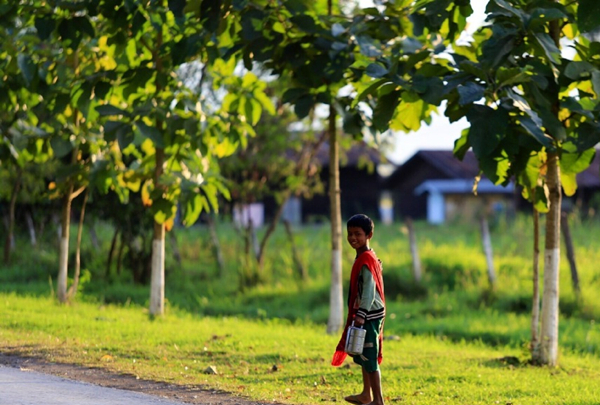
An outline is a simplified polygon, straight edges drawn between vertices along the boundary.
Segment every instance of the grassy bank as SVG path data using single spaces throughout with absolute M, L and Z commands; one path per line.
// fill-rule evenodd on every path
M 328 364 L 338 337 L 327 336 L 322 325 L 277 319 L 263 320 L 250 320 L 238 317 L 206 317 L 172 310 L 166 318 L 150 321 L 143 308 L 133 305 L 128 306 L 96 305 L 82 302 L 69 306 L 59 306 L 51 298 L 27 297 L 10 294 L 0 294 L 0 345 L 3 351 L 23 355 L 34 355 L 56 362 L 66 362 L 108 369 L 115 372 L 180 384 L 202 384 L 259 400 L 298 404 L 343 402 L 343 396 L 359 390 L 360 369 L 353 365 L 334 368 Z M 390 403 L 425 404 L 594 404 L 600 402 L 600 360 L 595 356 L 569 353 L 562 355 L 560 368 L 539 368 L 520 363 L 524 358 L 521 350 L 507 346 L 491 347 L 481 342 L 454 342 L 442 337 L 403 334 L 400 340 L 387 340 L 384 347 L 383 380 L 386 398 Z M 211 365 L 219 374 L 209 375 L 204 372 Z

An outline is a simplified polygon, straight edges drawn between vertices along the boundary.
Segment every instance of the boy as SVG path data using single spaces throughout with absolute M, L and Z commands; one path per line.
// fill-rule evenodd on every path
M 374 223 L 367 215 L 359 214 L 351 217 L 347 223 L 347 239 L 352 248 L 356 250 L 356 257 L 351 272 L 348 303 L 348 315 L 345 328 L 333 358 L 332 365 L 340 367 L 347 355 L 344 351 L 345 343 L 348 329 L 352 322 L 357 326 L 362 326 L 366 331 L 365 342 L 362 355 L 353 356 L 354 362 L 362 366 L 363 389 L 361 393 L 345 397 L 345 401 L 358 405 L 368 404 L 375 405 L 384 405 L 381 383 L 381 376 L 379 366 L 382 360 L 382 348 L 383 326 L 385 315 L 385 301 L 381 262 L 369 247 L 369 242 L 373 235 Z

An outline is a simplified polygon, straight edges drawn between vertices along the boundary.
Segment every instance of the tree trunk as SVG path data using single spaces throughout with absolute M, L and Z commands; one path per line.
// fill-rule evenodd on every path
M 579 299 L 581 291 L 580 288 L 578 272 L 576 262 L 574 247 L 568 221 L 568 214 L 564 210 L 561 214 L 561 228 L 565 244 L 567 257 L 570 267 L 573 290 L 577 299 Z
M 151 316 L 159 316 L 164 314 L 164 297 L 165 275 L 165 225 L 154 222 L 154 228 L 152 246 L 151 277 L 150 300 L 150 306 L 149 311 Z M 164 157 L 164 150 L 157 147 L 156 152 L 155 181 L 155 187 L 160 189 L 159 179 L 163 169 Z
M 11 195 L 7 228 L 7 233 L 5 241 L 4 250 L 4 263 L 7 264 L 10 262 L 10 257 L 11 251 L 13 247 L 14 229 L 15 215 L 15 208 L 18 194 L 21 187 L 22 175 L 22 168 L 17 165 L 17 177 L 15 181 Z
M 290 242 L 292 250 L 294 264 L 298 275 L 302 280 L 306 280 L 308 277 L 306 269 L 303 265 L 301 261 L 295 244 L 292 230 L 290 222 L 288 220 L 284 220 L 284 224 L 288 238 Z
M 27 211 L 25 215 L 27 225 L 30 237 L 30 243 L 34 248 L 37 244 L 37 239 L 35 227 L 33 219 L 31 212 Z
M 119 236 L 119 228 L 115 228 L 115 230 L 111 241 L 111 245 L 109 251 L 108 257 L 107 259 L 106 274 L 105 276 L 107 280 L 110 278 L 111 269 L 113 256 L 114 256 L 114 252 L 118 236 Z
M 560 253 L 560 219 L 562 197 L 561 192 L 559 158 L 557 152 L 548 152 L 547 177 L 546 181 L 549 191 L 549 209 L 546 219 L 546 227 L 544 261 L 544 286 L 542 300 L 540 349 L 538 363 L 545 365 L 556 366 L 558 357 L 558 336 L 559 314 L 559 275 Z
M 266 248 L 267 243 L 269 239 L 275 231 L 278 223 L 283 212 L 284 206 L 289 198 L 289 193 L 290 192 L 286 193 L 278 207 L 273 218 L 262 239 L 259 246 L 257 256 L 257 260 L 259 269 L 261 269 L 263 265 L 264 259 L 264 255 Z
M 57 281 L 57 297 L 60 303 L 65 303 L 68 299 L 67 288 L 68 270 L 69 238 L 71 206 L 73 190 L 72 184 L 68 189 L 63 198 L 62 205 L 60 229 L 61 229 L 59 252 L 59 271 Z
M 213 254 L 215 258 L 217 265 L 219 277 L 223 277 L 225 268 L 223 256 L 214 221 L 211 215 L 207 215 L 207 222 L 212 243 L 213 250 Z
M 539 329 L 540 307 L 539 276 L 539 212 L 533 207 L 533 281 L 532 314 L 531 325 L 531 351 L 532 359 L 539 359 L 539 352 L 540 348 L 539 343 Z
M 164 224 L 154 223 L 154 230 L 152 252 L 151 292 L 150 297 L 150 314 L 153 316 L 159 316 L 164 314 L 165 266 L 165 228 Z
M 69 299 L 73 298 L 76 295 L 80 276 L 80 266 L 81 268 L 80 260 L 81 242 L 83 229 L 83 225 L 85 216 L 85 210 L 88 199 L 88 191 L 86 191 L 84 197 L 82 205 L 78 227 L 78 230 L 76 243 L 75 266 L 73 283 L 69 289 L 68 296 Z
M 329 132 L 329 145 L 330 149 L 329 164 L 329 191 L 331 223 L 331 276 L 330 299 L 330 310 L 327 328 L 327 333 L 333 334 L 340 330 L 343 325 L 343 316 L 344 312 L 343 305 L 342 272 L 342 245 L 341 247 L 342 235 L 340 189 L 339 166 L 339 145 L 336 128 L 336 114 L 334 105 L 330 105 L 328 130 Z
M 493 255 L 492 243 L 489 230 L 489 225 L 486 216 L 482 215 L 480 219 L 480 225 L 482 241 L 483 249 L 486 259 L 487 275 L 490 289 L 494 291 L 495 287 L 496 277 L 494 268 Z
M 418 251 L 418 248 L 416 238 L 416 233 L 414 229 L 414 225 L 411 217 L 407 217 L 405 222 L 408 230 L 410 249 L 412 260 L 413 276 L 416 283 L 421 283 L 422 277 L 421 263 Z

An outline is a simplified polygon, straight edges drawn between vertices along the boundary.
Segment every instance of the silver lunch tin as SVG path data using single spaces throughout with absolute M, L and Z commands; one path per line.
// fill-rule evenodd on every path
M 345 348 L 345 352 L 351 355 L 358 355 L 362 354 L 363 350 L 366 333 L 366 330 L 361 327 L 354 327 L 354 321 L 348 329 Z

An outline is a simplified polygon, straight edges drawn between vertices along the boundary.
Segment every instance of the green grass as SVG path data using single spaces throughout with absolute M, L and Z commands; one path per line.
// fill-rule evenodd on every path
M 271 240 L 258 286 L 244 286 L 240 274 L 254 270 L 243 265 L 243 244 L 234 228 L 219 223 L 219 233 L 226 263 L 224 271 L 219 273 L 210 249 L 208 230 L 202 226 L 175 231 L 182 261 L 180 266 L 171 254 L 167 254 L 167 316 L 151 321 L 147 315 L 148 287 L 134 284 L 125 268 L 121 275 L 105 276 L 105 260 L 113 230 L 99 222 L 100 249 L 96 251 L 85 237 L 81 259 L 88 278 L 73 305 L 59 306 L 51 297 L 57 262 L 56 248 L 48 236 L 32 250 L 19 238 L 13 262 L 0 273 L 0 350 L 40 356 L 52 361 L 76 363 L 181 384 L 204 384 L 257 399 L 289 403 L 340 402 L 345 395 L 360 389 L 360 369 L 354 366 L 333 369 L 328 363 L 338 338 L 324 334 L 329 302 L 329 226 L 306 226 L 296 230 L 296 244 L 310 277 L 305 281 L 297 279 L 286 234 L 280 228 Z M 384 390 L 389 402 L 428 404 L 600 404 L 600 300 L 596 299 L 600 286 L 599 222 L 571 222 L 583 294 L 578 299 L 572 291 L 568 263 L 563 252 L 561 268 L 560 368 L 538 368 L 527 365 L 530 334 L 532 237 L 530 220 L 520 216 L 514 220 L 491 222 L 497 285 L 490 293 L 477 227 L 459 223 L 441 227 L 420 223 L 415 224 L 425 279 L 418 285 L 413 281 L 406 229 L 401 225 L 377 226 L 372 246 L 383 261 L 388 309 L 386 336 L 399 336 L 401 341 L 386 341 L 383 371 Z M 344 278 L 346 284 L 354 252 L 344 246 Z M 220 372 L 215 376 L 202 373 L 211 364 Z M 510 356 L 509 363 L 498 360 Z
M 14 294 L 0 294 L 0 347 L 14 354 L 39 356 L 49 361 L 73 363 L 91 367 L 100 367 L 119 373 L 180 384 L 201 384 L 258 400 L 300 404 L 341 402 L 344 396 L 360 389 L 361 370 L 353 364 L 334 369 L 328 364 L 338 337 L 325 335 L 323 325 L 278 319 L 250 320 L 238 317 L 203 317 L 180 311 L 171 311 L 166 317 L 152 321 L 148 317 L 144 308 L 133 306 L 96 305 L 82 302 L 69 306 L 60 306 L 51 298 L 25 297 Z M 440 337 L 403 334 L 399 341 L 389 340 L 385 342 L 382 372 L 385 395 L 388 402 L 415 404 L 596 404 L 600 399 L 600 361 L 596 356 L 569 353 L 562 356 L 560 368 L 540 368 L 526 365 L 522 349 L 504 346 L 491 347 L 481 342 L 453 341 Z M 203 372 L 209 366 L 215 367 L 219 375 L 208 375 Z

